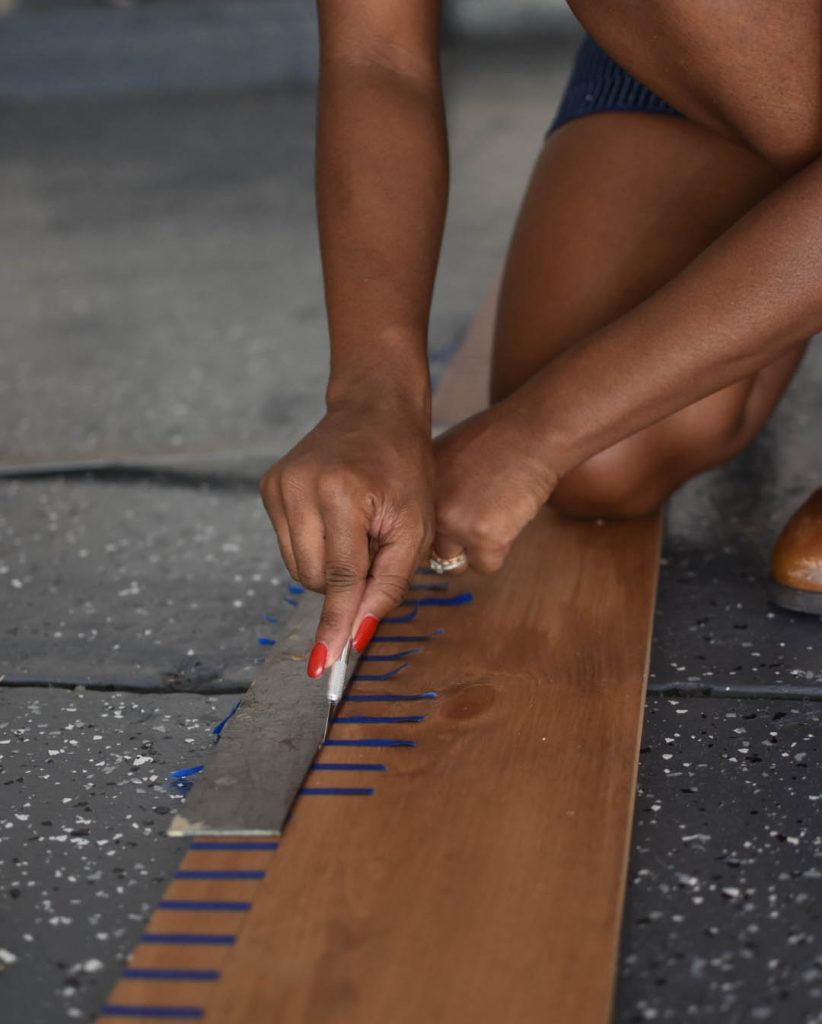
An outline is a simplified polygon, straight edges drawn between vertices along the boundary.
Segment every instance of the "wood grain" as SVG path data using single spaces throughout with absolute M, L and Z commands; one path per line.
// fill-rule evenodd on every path
M 276 850 L 258 849 L 260 843 L 237 836 L 236 849 L 226 850 L 221 847 L 233 837 L 225 837 L 223 844 L 208 840 L 197 843 L 184 857 L 161 902 L 145 928 L 143 937 L 128 959 L 126 971 L 205 971 L 215 975 L 214 980 L 158 980 L 154 978 L 131 979 L 125 974 L 114 988 L 107 1001 L 107 1007 L 140 1007 L 199 1010 L 207 1004 L 233 948 L 229 945 L 174 943 L 159 943 L 147 940 L 147 936 L 168 935 L 238 935 L 248 912 L 180 909 L 162 909 L 165 903 L 205 905 L 214 903 L 250 905 L 275 856 Z M 106 1024 L 128 1021 L 132 1024 L 156 1024 L 157 1016 L 101 1012 L 98 1019 Z M 205 874 L 217 876 L 222 872 L 249 873 L 259 877 L 236 878 L 222 877 L 194 877 Z M 267 839 L 268 845 L 275 845 L 277 841 L 273 836 Z M 188 1014 L 176 1019 L 192 1019 Z
M 245 1024 L 265 1020 L 351 1024 L 500 1021 L 602 1024 L 609 1016 L 631 819 L 658 550 L 658 520 L 600 526 L 560 521 L 547 509 L 521 537 L 501 575 L 465 581 L 474 590 L 474 604 L 454 609 L 422 608 L 413 632 L 447 624 L 445 634 L 432 641 L 404 675 L 402 690 L 439 692 L 425 723 L 392 727 L 390 735 L 416 739 L 416 747 L 393 751 L 375 795 L 365 800 L 301 799 L 208 1007 L 207 1022 Z M 373 738 L 387 727 L 337 724 L 332 735 Z

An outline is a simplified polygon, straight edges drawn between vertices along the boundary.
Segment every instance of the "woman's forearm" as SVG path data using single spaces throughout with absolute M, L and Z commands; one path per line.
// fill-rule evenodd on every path
M 781 185 L 711 245 L 678 276 L 630 312 L 596 332 L 549 365 L 505 401 L 559 476 L 598 452 L 719 389 L 752 374 L 822 327 L 822 160 L 817 160 Z
M 316 199 L 331 352 L 328 404 L 354 396 L 386 402 L 407 401 L 426 412 L 430 403 L 426 348 L 429 313 L 446 212 L 448 187 L 448 147 L 443 99 L 438 74 L 409 76 L 375 62 L 326 61 L 321 68 L 318 107 L 316 162 Z

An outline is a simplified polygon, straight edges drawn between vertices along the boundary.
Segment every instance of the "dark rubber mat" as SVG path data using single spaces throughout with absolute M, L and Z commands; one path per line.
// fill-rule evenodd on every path
M 617 1024 L 651 1021 L 666 1022 L 812 1024 L 822 1021 L 822 960 L 819 955 L 822 924 L 822 772 L 821 705 L 813 701 L 657 698 L 648 703 L 643 736 L 616 1015 Z

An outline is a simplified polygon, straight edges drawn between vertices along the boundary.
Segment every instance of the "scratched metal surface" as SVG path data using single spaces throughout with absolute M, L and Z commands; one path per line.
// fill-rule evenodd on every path
M 305 669 L 322 605 L 322 596 L 307 592 L 300 597 L 298 608 L 282 633 L 276 650 L 261 667 L 235 714 L 220 735 L 220 741 L 205 760 L 202 775 L 198 775 L 184 807 L 173 819 L 168 830 L 169 836 L 224 835 L 268 835 L 281 833 L 294 800 L 326 735 L 329 712 L 325 681 L 307 679 Z M 356 670 L 356 654 L 348 662 L 348 679 Z

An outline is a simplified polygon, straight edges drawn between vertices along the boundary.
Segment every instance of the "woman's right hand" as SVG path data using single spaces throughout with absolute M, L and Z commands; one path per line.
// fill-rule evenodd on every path
M 282 556 L 292 577 L 308 589 L 325 593 L 325 600 L 307 672 L 315 678 L 337 659 L 350 636 L 357 651 L 365 648 L 381 618 L 403 599 L 417 567 L 428 559 L 434 534 L 433 459 L 429 420 L 416 409 L 342 403 L 332 408 L 311 432 L 265 473 L 260 482 L 261 497 L 274 527 Z

